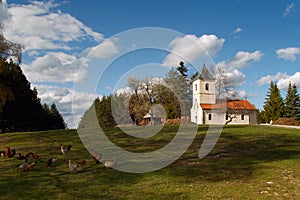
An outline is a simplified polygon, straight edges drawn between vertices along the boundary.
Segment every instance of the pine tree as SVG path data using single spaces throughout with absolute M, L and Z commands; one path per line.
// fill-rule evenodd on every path
M 2 33 L 3 25 L 0 21 L 0 132 L 17 131 L 26 131 L 47 130 L 54 127 L 51 124 L 49 109 L 41 105 L 41 101 L 38 97 L 38 92 L 36 88 L 31 89 L 31 85 L 23 73 L 19 64 L 21 62 L 22 50 L 21 45 L 11 42 L 4 38 Z M 19 62 L 13 62 L 13 60 L 7 61 L 10 56 L 17 58 Z M 56 111 L 55 118 L 59 119 L 61 116 L 57 110 Z M 59 126 L 59 128 L 66 128 L 65 123 L 64 126 Z
M 170 92 L 174 93 L 172 94 L 174 95 L 169 95 L 167 96 L 172 98 L 168 101 L 172 104 L 168 105 L 173 107 L 169 107 L 169 110 L 174 113 L 175 110 L 176 110 L 175 114 L 172 116 L 174 117 L 186 116 L 190 116 L 191 101 L 192 97 L 191 87 L 190 85 L 184 76 L 173 69 L 171 69 L 166 76 L 165 81 L 165 82 L 169 88 Z M 167 115 L 169 116 L 168 112 Z
M 186 66 L 185 67 L 184 62 L 181 61 L 179 64 L 179 66 L 177 68 L 178 72 L 185 78 L 187 77 L 187 74 L 188 70 Z
M 285 112 L 284 117 L 290 118 L 294 118 L 299 120 L 300 118 L 300 110 L 299 106 L 300 100 L 299 95 L 297 92 L 297 88 L 295 84 L 291 85 L 291 83 L 289 83 L 289 84 L 285 100 Z
M 50 117 L 51 129 L 55 130 L 56 129 L 65 129 L 67 126 L 62 116 L 57 109 L 56 105 L 54 104 L 56 103 L 53 103 L 50 108 L 49 113 L 50 113 Z
M 275 121 L 281 117 L 283 117 L 284 109 L 284 103 L 282 98 L 280 94 L 280 91 L 275 83 L 271 81 L 269 91 L 267 95 L 266 100 L 263 107 L 264 109 L 263 113 L 264 115 L 263 117 L 265 122 Z

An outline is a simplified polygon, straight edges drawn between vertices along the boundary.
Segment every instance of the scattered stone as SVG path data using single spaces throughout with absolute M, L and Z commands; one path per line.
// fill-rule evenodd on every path
M 268 191 L 260 191 L 260 194 L 268 194 Z

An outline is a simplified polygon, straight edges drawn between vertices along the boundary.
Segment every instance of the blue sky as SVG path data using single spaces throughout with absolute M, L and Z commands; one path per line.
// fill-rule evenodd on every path
M 146 73 L 152 67 L 151 75 L 157 75 L 154 69 L 165 70 L 160 64 L 172 65 L 178 61 L 168 50 L 181 54 L 197 67 L 201 67 L 204 61 L 209 65 L 213 64 L 223 67 L 231 78 L 235 80 L 236 90 L 240 92 L 241 97 L 249 100 L 259 108 L 262 107 L 270 81 L 276 81 L 284 96 L 288 82 L 295 82 L 300 88 L 300 49 L 299 8 L 300 4 L 296 1 L 247 1 L 239 0 L 217 1 L 175 1 L 137 1 L 94 1 L 90 0 L 84 1 L 71 0 L 67 1 L 31 1 L 3 0 L 0 9 L 0 20 L 5 23 L 4 35 L 9 39 L 24 45 L 24 50 L 22 68 L 31 83 L 38 89 L 40 98 L 45 102 L 50 103 L 55 102 L 65 118 L 70 127 L 74 127 L 73 113 L 77 121 L 96 95 L 108 94 L 116 87 L 121 90 L 121 85 L 116 85 L 124 74 L 137 68 Z M 152 34 L 139 36 L 140 32 L 133 31 L 128 33 L 138 35 L 130 40 L 124 31 L 144 27 L 159 27 L 170 30 L 170 34 L 164 35 L 159 43 L 154 43 L 160 47 L 165 46 L 166 50 L 147 49 L 133 51 L 139 42 L 133 41 L 156 37 Z M 202 51 L 198 51 L 188 40 L 192 40 L 206 49 L 211 57 L 205 58 Z M 105 66 L 114 61 L 99 83 L 99 77 Z M 85 60 L 88 54 L 95 60 Z M 157 63 L 152 65 L 148 63 Z

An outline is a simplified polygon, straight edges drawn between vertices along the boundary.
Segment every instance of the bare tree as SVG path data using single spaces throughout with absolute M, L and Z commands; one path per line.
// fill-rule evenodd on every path
M 139 78 L 133 77 L 129 77 L 127 82 L 127 86 L 134 90 L 134 92 L 137 99 L 138 97 L 138 93 L 141 88 L 141 80 Z
M 19 63 L 21 62 L 22 58 L 22 47 L 20 44 L 14 43 L 6 39 L 3 35 L 2 31 L 4 26 L 3 27 L 3 23 L 0 22 L 0 57 L 4 59 L 8 59 L 11 55 L 12 56 L 17 58 Z
M 220 101 L 223 100 L 233 99 L 237 96 L 233 94 L 236 94 L 234 85 L 234 81 L 230 79 L 227 72 L 219 66 L 215 66 L 217 67 L 211 67 L 212 70 L 214 74 L 215 79 L 216 91 L 216 97 L 218 103 Z

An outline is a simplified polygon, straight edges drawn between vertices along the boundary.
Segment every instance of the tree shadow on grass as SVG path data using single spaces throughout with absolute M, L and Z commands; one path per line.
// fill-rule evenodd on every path
M 247 133 L 248 127 L 250 126 L 239 126 L 231 127 L 225 129 L 214 149 L 205 158 L 201 159 L 198 158 L 199 149 L 205 135 L 198 135 L 188 151 L 179 159 L 171 165 L 163 170 L 163 172 L 171 175 L 193 180 L 204 180 L 214 182 L 227 180 L 248 179 L 257 171 L 261 169 L 266 169 L 270 166 L 269 163 L 275 161 L 296 159 L 300 159 L 300 133 L 299 135 L 292 133 L 283 133 L 282 130 L 277 130 L 257 129 L 257 133 Z M 243 133 L 235 133 L 234 130 L 236 128 L 241 130 L 246 129 Z

